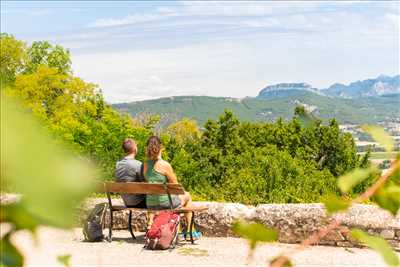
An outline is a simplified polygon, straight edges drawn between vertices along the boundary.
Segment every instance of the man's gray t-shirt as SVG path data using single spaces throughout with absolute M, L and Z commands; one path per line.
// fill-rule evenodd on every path
M 130 157 L 126 157 L 116 163 L 116 167 L 115 174 L 117 182 L 143 182 L 144 178 L 142 174 L 142 162 L 139 161 Z M 135 194 L 120 194 L 126 206 L 134 206 L 145 200 L 145 195 Z

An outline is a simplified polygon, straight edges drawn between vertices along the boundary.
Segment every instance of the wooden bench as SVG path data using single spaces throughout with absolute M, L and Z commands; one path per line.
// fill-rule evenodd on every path
M 141 194 L 156 195 L 165 194 L 171 197 L 171 194 L 176 195 L 183 195 L 185 191 L 181 184 L 173 184 L 169 183 L 165 184 L 150 183 L 138 182 L 108 182 L 103 184 L 104 191 L 107 195 L 109 206 L 109 219 L 110 217 L 109 230 L 108 241 L 111 242 L 112 240 L 113 212 L 118 211 L 125 210 L 129 210 L 128 227 L 130 233 L 133 239 L 136 239 L 132 229 L 132 211 L 145 211 L 156 212 L 161 210 L 148 209 L 127 207 L 124 205 L 113 205 L 111 197 L 111 193 L 126 194 Z M 192 244 L 194 243 L 193 234 L 193 228 L 194 224 L 195 212 L 203 211 L 209 209 L 206 207 L 184 207 L 176 209 L 172 209 L 172 205 L 170 210 L 172 210 L 178 214 L 191 213 L 192 215 L 191 221 L 189 222 L 190 238 Z

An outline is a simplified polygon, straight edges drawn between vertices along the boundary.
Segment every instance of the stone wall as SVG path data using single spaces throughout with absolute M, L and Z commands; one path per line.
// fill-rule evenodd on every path
M 250 206 L 234 203 L 202 202 L 194 202 L 195 205 L 207 206 L 209 210 L 198 213 L 195 218 L 196 227 L 202 232 L 204 236 L 212 236 L 225 237 L 234 235 L 231 230 L 231 226 L 236 220 L 241 219 L 258 222 L 270 227 L 276 228 L 279 232 L 279 241 L 286 243 L 298 243 L 329 222 L 322 204 L 266 204 L 255 206 Z M 350 229 L 356 227 L 366 231 L 372 234 L 378 235 L 386 239 L 396 250 L 400 251 L 400 214 L 396 217 L 391 216 L 389 213 L 373 205 L 354 205 L 347 213 L 336 216 L 343 216 L 343 223 L 341 227 L 325 237 L 319 244 L 324 245 L 346 246 L 350 247 L 355 246 L 361 246 L 356 241 L 352 239 L 349 233 Z M 146 212 L 134 212 L 133 217 L 133 226 L 136 231 L 145 231 L 146 225 Z M 114 222 L 114 228 L 119 229 L 123 229 L 127 228 L 128 213 L 125 211 L 115 213 Z M 85 204 L 84 209 L 89 209 L 97 203 L 106 202 L 106 199 L 91 199 Z M 114 199 L 113 202 L 120 203 L 120 199 Z M 108 215 L 106 222 L 108 224 Z

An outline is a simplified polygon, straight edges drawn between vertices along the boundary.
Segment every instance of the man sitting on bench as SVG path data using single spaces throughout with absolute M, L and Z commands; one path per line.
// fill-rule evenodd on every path
M 122 142 L 122 147 L 126 155 L 125 157 L 116 163 L 115 177 L 117 182 L 144 182 L 143 169 L 143 163 L 135 159 L 137 152 L 137 145 L 135 141 L 131 138 L 127 138 Z M 146 208 L 146 195 L 138 194 L 121 194 L 122 199 L 127 207 L 142 208 Z

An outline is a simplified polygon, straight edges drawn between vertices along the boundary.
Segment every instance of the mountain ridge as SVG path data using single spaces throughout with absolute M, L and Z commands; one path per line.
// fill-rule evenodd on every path
M 161 124 L 167 125 L 184 117 L 190 118 L 198 121 L 199 125 L 203 125 L 208 119 L 217 119 L 222 112 L 226 109 L 232 110 L 241 120 L 250 121 L 274 121 L 280 117 L 287 120 L 292 119 L 294 108 L 300 105 L 303 106 L 310 112 L 316 116 L 325 120 L 335 118 L 341 123 L 350 123 L 354 124 L 373 123 L 375 124 L 379 122 L 399 118 L 400 110 L 400 94 L 388 96 L 368 97 L 357 99 L 350 99 L 329 97 L 308 92 L 303 92 L 295 96 L 267 99 L 262 99 L 251 97 L 240 99 L 221 97 L 199 96 L 180 96 L 134 102 L 128 103 L 114 104 L 113 106 L 121 112 L 128 113 L 132 116 L 136 116 L 142 113 L 161 114 Z
M 342 97 L 347 98 L 364 97 L 377 96 L 391 94 L 395 94 L 400 93 L 400 75 L 390 76 L 385 75 L 381 75 L 377 77 L 378 78 L 361 80 L 345 85 L 340 83 L 336 83 L 325 89 L 320 90 L 324 93 L 328 95 Z
M 256 97 L 235 98 L 231 97 L 191 96 L 181 96 L 165 97 L 157 99 L 114 104 L 115 108 L 122 112 L 128 113 L 132 116 L 136 116 L 142 113 L 161 114 L 161 124 L 166 125 L 182 118 L 186 117 L 196 120 L 201 125 L 209 119 L 217 119 L 226 108 L 232 110 L 240 119 L 248 121 L 273 121 L 279 118 L 290 119 L 296 106 L 304 106 L 307 111 L 324 120 L 335 118 L 341 123 L 352 123 L 356 124 L 371 123 L 375 124 L 384 121 L 396 120 L 400 122 L 400 90 L 386 90 L 387 94 L 358 96 L 354 97 L 341 97 L 334 94 L 326 94 L 306 83 L 282 83 L 264 87 Z M 366 85 L 367 89 L 378 81 L 373 78 L 348 84 L 359 85 Z M 399 79 L 400 75 L 392 77 L 386 76 L 377 77 L 381 80 Z
M 376 78 L 361 80 L 352 82 L 347 85 L 340 83 L 335 83 L 327 88 L 320 89 L 312 87 L 310 84 L 304 82 L 296 83 L 280 83 L 267 86 L 260 91 L 257 97 L 260 98 L 285 97 L 296 94 L 300 91 L 307 91 L 328 96 L 347 98 L 369 97 L 400 93 L 400 75 L 391 76 L 381 75 Z

